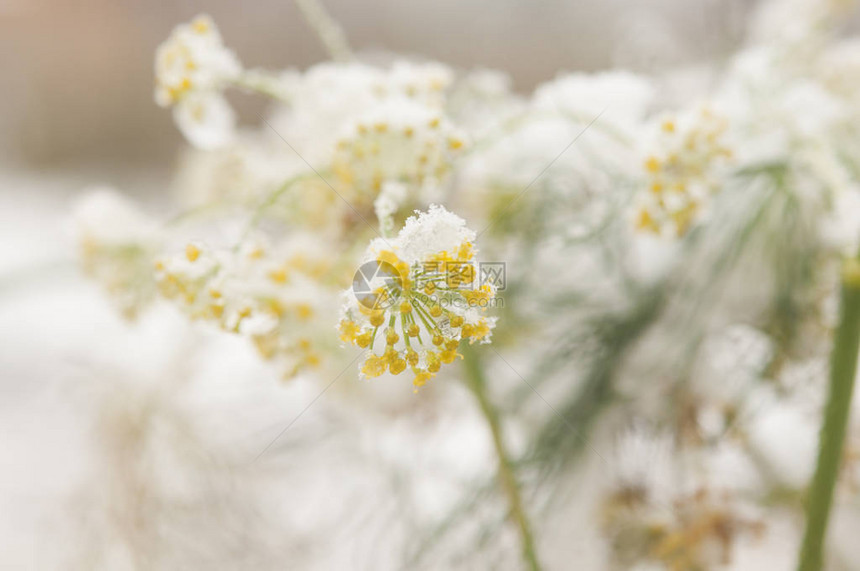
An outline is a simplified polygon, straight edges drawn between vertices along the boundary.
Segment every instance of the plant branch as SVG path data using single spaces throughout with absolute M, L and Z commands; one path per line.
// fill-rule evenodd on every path
M 860 256 L 845 261 L 842 276 L 841 311 L 840 322 L 836 331 L 831 359 L 830 386 L 820 437 L 818 458 L 815 473 L 808 492 L 806 526 L 798 567 L 799 571 L 819 571 L 823 566 L 826 532 L 834 493 L 839 474 L 853 391 L 860 345 Z
M 530 523 L 524 509 L 519 486 L 513 466 L 504 444 L 499 414 L 489 398 L 486 388 L 486 380 L 478 352 L 466 343 L 461 349 L 463 353 L 467 384 L 475 396 L 491 432 L 494 448 L 498 458 L 498 481 L 507 499 L 510 510 L 510 517 L 517 526 L 521 538 L 523 559 L 526 567 L 532 571 L 539 571 L 540 569 Z

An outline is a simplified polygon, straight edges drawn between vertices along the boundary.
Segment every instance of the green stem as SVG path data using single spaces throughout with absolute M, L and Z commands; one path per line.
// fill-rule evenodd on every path
M 845 261 L 842 277 L 841 318 L 835 337 L 831 360 L 830 387 L 821 430 L 817 466 L 807 497 L 806 528 L 798 567 L 798 571 L 819 571 L 823 566 L 825 537 L 834 492 L 839 474 L 855 379 L 860 341 L 860 257 Z
M 499 414 L 489 398 L 486 388 L 486 382 L 478 351 L 465 343 L 460 349 L 464 355 L 464 364 L 467 384 L 476 398 L 491 432 L 493 443 L 498 459 L 498 480 L 510 506 L 510 515 L 517 527 L 521 538 L 523 559 L 526 567 L 532 571 L 540 571 L 540 566 L 537 556 L 530 524 L 524 509 L 519 487 L 510 458 L 504 445 Z

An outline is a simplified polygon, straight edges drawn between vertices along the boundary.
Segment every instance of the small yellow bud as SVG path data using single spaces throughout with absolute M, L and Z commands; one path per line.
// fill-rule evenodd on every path
M 209 31 L 209 24 L 205 18 L 200 17 L 196 19 L 192 22 L 192 27 L 194 31 L 200 34 L 204 34 Z
M 448 364 L 453 362 L 456 358 L 457 354 L 455 350 L 447 350 L 440 353 L 440 358 L 442 362 Z
M 285 309 L 283 303 L 279 300 L 275 299 L 271 299 L 266 301 L 266 309 L 275 316 L 279 318 L 283 316 Z
M 214 303 L 209 306 L 210 311 L 215 319 L 220 319 L 223 314 L 224 308 L 223 304 L 218 303 Z
M 381 358 L 375 355 L 371 355 L 364 363 L 361 370 L 364 375 L 368 377 L 377 377 L 385 372 L 386 362 Z
M 341 337 L 340 337 L 343 342 L 352 342 L 359 330 L 358 326 L 355 322 L 350 320 L 344 319 L 339 324 L 339 329 L 341 333 Z
M 411 303 L 407 301 L 404 301 L 400 303 L 399 309 L 402 314 L 406 314 L 411 313 L 412 309 L 412 307 Z
M 645 165 L 646 170 L 652 173 L 656 173 L 660 168 L 660 162 L 656 157 L 652 156 L 645 161 Z
M 268 273 L 270 278 L 270 279 L 276 283 L 280 284 L 284 284 L 287 280 L 287 274 L 285 268 L 278 268 Z
M 386 330 L 385 335 L 386 343 L 389 345 L 393 345 L 397 343 L 400 337 L 393 329 L 390 328 Z
M 424 371 L 416 371 L 416 375 L 413 381 L 413 385 L 417 388 L 424 386 L 431 378 L 431 373 Z
M 419 334 L 419 330 L 420 332 L 418 325 L 414 323 L 413 323 L 407 326 L 407 334 L 411 337 L 417 337 Z
M 370 319 L 370 323 L 375 327 L 381 326 L 384 322 L 384 315 L 382 311 L 378 311 L 371 314 Z
M 428 352 L 426 357 L 427 361 L 427 370 L 434 373 L 438 372 L 441 366 L 439 355 L 433 352 Z
M 361 334 L 356 337 L 355 340 L 356 345 L 362 348 L 366 348 L 370 345 L 371 339 L 371 332 L 368 331 Z
M 191 243 L 186 246 L 186 257 L 189 262 L 193 262 L 197 260 L 200 254 L 200 249 Z
M 387 346 L 382 358 L 386 363 L 390 363 L 398 358 L 398 352 L 391 346 Z
M 417 352 L 411 349 L 409 349 L 406 356 L 406 360 L 409 365 L 413 367 L 417 365 L 419 358 L 419 356 Z
M 643 209 L 638 213 L 635 225 L 637 229 L 656 233 L 659 232 L 659 226 L 647 209 Z
M 303 303 L 296 306 L 296 311 L 297 317 L 301 320 L 308 320 L 313 316 L 314 312 L 312 307 L 309 304 Z
M 402 373 L 406 369 L 407 363 L 405 359 L 399 358 L 391 362 L 389 366 L 389 370 L 392 374 L 396 375 Z

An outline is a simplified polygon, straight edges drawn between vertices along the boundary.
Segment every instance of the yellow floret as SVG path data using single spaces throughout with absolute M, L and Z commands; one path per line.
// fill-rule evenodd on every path
M 359 331 L 359 326 L 354 321 L 345 319 L 340 321 L 339 328 L 341 334 L 340 338 L 343 342 L 350 343 L 356 340 L 356 337 Z
M 193 262 L 197 260 L 201 252 L 199 248 L 192 244 L 188 244 L 185 251 L 186 257 L 189 262 Z
M 656 157 L 652 156 L 646 160 L 644 165 L 646 170 L 649 172 L 654 173 L 658 172 L 660 169 L 660 161 Z
M 386 361 L 383 359 L 375 355 L 370 355 L 364 363 L 361 370 L 364 375 L 368 377 L 377 377 L 384 373 L 386 369 Z
M 389 370 L 392 374 L 396 375 L 402 373 L 406 368 L 407 364 L 406 360 L 402 359 L 403 358 L 399 358 L 392 361 L 389 366 Z
M 372 336 L 370 330 L 359 335 L 355 339 L 355 344 L 361 348 L 367 348 L 370 344 Z

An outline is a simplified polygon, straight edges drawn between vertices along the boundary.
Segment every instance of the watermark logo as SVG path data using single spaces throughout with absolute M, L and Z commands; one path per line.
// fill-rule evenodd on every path
M 373 260 L 360 265 L 353 278 L 352 289 L 359 303 L 372 310 L 381 310 L 390 307 L 397 299 L 397 293 L 402 289 L 402 281 L 398 271 L 390 264 L 383 261 Z
M 413 282 L 411 294 L 426 304 L 447 307 L 504 307 L 504 301 L 497 294 L 493 298 L 477 294 L 485 285 L 490 285 L 496 293 L 506 290 L 506 262 L 486 262 L 430 261 L 414 265 L 411 270 Z M 394 266 L 384 261 L 372 260 L 361 265 L 354 275 L 352 289 L 359 303 L 371 310 L 384 310 L 396 303 L 403 292 L 403 277 Z
M 445 268 L 444 268 L 448 286 L 457 289 L 474 289 L 475 283 L 475 268 L 472 262 L 454 262 L 450 261 L 445 263 Z
M 506 266 L 505 262 L 479 262 L 479 279 L 481 284 L 488 284 L 494 286 L 497 292 L 506 290 Z

